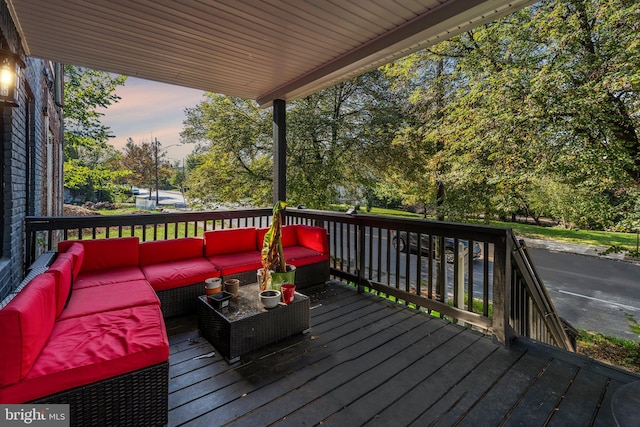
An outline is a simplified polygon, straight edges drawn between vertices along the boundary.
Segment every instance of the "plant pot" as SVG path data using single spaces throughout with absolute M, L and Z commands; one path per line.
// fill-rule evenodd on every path
M 270 271 L 271 279 L 271 285 L 272 289 L 279 290 L 282 284 L 286 283 L 295 284 L 295 266 L 288 264 L 286 266 L 287 273 L 278 272 Z
M 277 307 L 280 301 L 281 297 L 281 292 L 276 290 L 265 290 L 260 292 L 259 297 L 261 302 L 266 309 L 269 309 Z

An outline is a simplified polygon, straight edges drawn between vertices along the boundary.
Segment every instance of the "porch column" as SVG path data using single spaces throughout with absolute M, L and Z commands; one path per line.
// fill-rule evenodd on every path
M 273 192 L 273 196 L 274 204 L 281 200 L 286 202 L 286 104 L 285 100 L 279 99 L 273 100 L 273 137 L 274 141 L 273 148 L 274 169 Z

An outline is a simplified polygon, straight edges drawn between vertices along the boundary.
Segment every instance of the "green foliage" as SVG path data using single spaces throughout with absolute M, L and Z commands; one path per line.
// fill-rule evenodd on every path
M 633 333 L 637 334 L 640 339 L 640 325 L 636 319 L 631 315 L 627 313 L 625 313 L 625 317 L 629 320 L 630 323 L 629 328 Z
M 121 99 L 115 93 L 117 86 L 124 85 L 127 76 L 113 76 L 108 73 L 69 65 L 65 65 L 64 101 L 65 105 L 64 117 L 65 127 L 65 158 L 77 158 L 80 147 L 92 150 L 105 148 L 106 141 L 111 137 L 109 128 L 101 123 L 100 118 L 105 114 L 98 110 L 107 107 Z
M 255 102 L 209 93 L 198 106 L 186 110 L 187 117 L 181 136 L 182 142 L 199 144 L 198 153 L 188 158 L 187 197 L 206 207 L 219 202 L 236 202 L 240 200 L 248 200 L 252 205 L 265 206 L 272 198 L 271 122 L 268 110 L 260 110 Z
M 608 228 L 635 214 L 639 200 L 636 189 L 640 183 L 640 145 L 638 139 L 638 86 L 640 71 L 640 56 L 637 35 L 640 28 L 640 7 L 638 3 L 611 0 L 591 1 L 567 0 L 534 5 L 493 23 L 476 28 L 428 50 L 413 55 L 386 67 L 385 71 L 408 96 L 414 118 L 398 130 L 386 172 L 408 201 L 428 200 L 437 203 L 436 185 L 444 186 L 446 195 L 438 210 L 454 220 L 474 212 L 483 212 L 486 216 L 522 213 L 536 218 L 549 215 L 583 228 Z
M 104 72 L 66 65 L 65 70 L 64 99 L 65 108 L 64 113 L 64 159 L 64 185 L 85 200 L 94 200 L 98 198 L 105 200 L 112 199 L 117 191 L 115 183 L 129 173 L 127 171 L 114 170 L 119 154 L 106 143 L 110 137 L 109 128 L 100 122 L 100 118 L 104 113 L 99 112 L 99 108 L 106 108 L 120 99 L 115 93 L 116 87 L 125 83 L 126 76 L 114 77 Z
M 287 187 L 289 203 L 324 209 L 334 203 L 339 190 L 367 203 L 367 208 L 402 204 L 423 206 L 441 218 L 459 220 L 482 213 L 485 219 L 524 215 L 538 221 L 544 217 L 553 217 L 568 228 L 635 230 L 640 224 L 640 144 L 638 134 L 640 111 L 640 3 L 620 0 L 562 0 L 536 4 L 359 77 L 288 104 L 287 112 Z M 189 161 L 187 179 L 188 197 L 203 204 L 244 201 L 261 207 L 271 204 L 273 168 L 271 111 L 258 109 L 252 102 L 211 94 L 198 106 L 188 110 L 182 140 L 199 146 Z

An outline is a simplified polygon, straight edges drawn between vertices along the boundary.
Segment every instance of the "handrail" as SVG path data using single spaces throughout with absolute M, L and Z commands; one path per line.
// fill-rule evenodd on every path
M 517 336 L 525 336 L 572 351 L 571 342 L 545 288 L 524 246 L 515 239 L 511 230 L 506 228 L 403 218 L 302 209 L 287 209 L 285 218 L 286 224 L 309 224 L 326 228 L 329 234 L 330 256 L 330 272 L 333 277 L 356 285 L 359 291 L 375 292 L 422 311 L 493 334 L 496 339 L 506 345 Z M 72 238 L 120 237 L 137 234 L 144 240 L 157 240 L 199 235 L 210 229 L 253 226 L 267 227 L 271 219 L 271 209 L 242 209 L 221 211 L 80 217 L 27 217 L 25 221 L 26 239 L 25 265 L 29 265 L 40 252 L 55 249 L 56 241 Z M 406 240 L 404 250 L 398 242 L 398 238 Z
M 575 346 L 564 327 L 564 322 L 559 316 L 544 284 L 537 272 L 528 252 L 525 242 L 517 239 L 512 235 L 514 246 L 513 257 L 516 266 L 516 270 L 526 287 L 527 297 L 531 299 L 532 304 L 535 309 L 540 321 L 544 322 L 551 336 L 554 345 L 571 351 L 575 351 Z

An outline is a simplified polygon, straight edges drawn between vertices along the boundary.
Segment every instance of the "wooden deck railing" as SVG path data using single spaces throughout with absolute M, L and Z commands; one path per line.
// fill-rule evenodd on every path
M 506 344 L 517 336 L 525 336 L 567 349 L 573 349 L 562 324 L 526 251 L 515 239 L 510 229 L 399 218 L 298 209 L 288 209 L 286 217 L 287 224 L 300 223 L 322 226 L 329 231 L 331 255 L 331 273 L 335 278 L 355 284 L 361 292 L 366 290 L 384 295 L 432 314 L 474 327 L 495 336 L 498 341 Z M 138 235 L 142 241 L 202 235 L 206 230 L 244 226 L 267 227 L 270 221 L 272 209 L 247 209 L 242 210 L 183 213 L 82 217 L 30 217 L 26 219 L 26 247 L 25 266 L 30 265 L 39 253 L 55 249 L 56 241 L 68 239 L 89 239 Z M 476 244 L 481 250 L 474 258 Z M 397 243 L 399 237 L 404 239 L 405 245 Z

